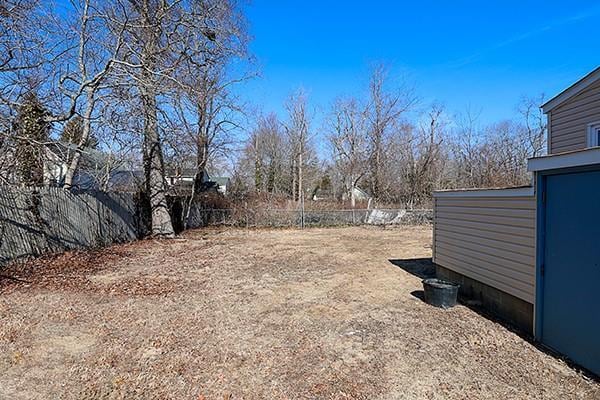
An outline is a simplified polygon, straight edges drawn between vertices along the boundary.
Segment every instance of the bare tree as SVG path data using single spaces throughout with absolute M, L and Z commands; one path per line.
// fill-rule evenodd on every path
M 459 130 L 455 133 L 454 140 L 450 145 L 453 156 L 453 168 L 455 175 L 454 182 L 450 187 L 501 187 L 528 184 L 529 176 L 526 170 L 526 161 L 533 151 L 531 145 L 529 131 L 525 125 L 511 120 L 505 120 L 482 127 L 476 125 L 475 118 L 471 117 L 459 121 Z
M 444 107 L 434 103 L 426 113 L 426 117 L 417 131 L 417 136 L 414 141 L 415 145 L 414 150 L 411 154 L 411 161 L 408 167 L 408 187 L 405 196 L 405 200 L 411 207 L 417 204 L 422 204 L 430 198 L 433 191 L 438 185 L 439 174 L 442 169 L 440 165 L 441 157 L 441 148 L 445 126 L 447 125 L 447 121 L 444 115 Z
M 38 9 L 41 3 L 37 0 L 3 0 L 0 4 L 0 73 L 15 72 L 21 70 L 28 69 L 40 63 L 43 59 L 38 52 L 45 47 L 38 45 L 46 43 L 41 41 L 43 35 L 35 34 L 33 30 L 40 27 L 35 25 Z
M 541 104 L 543 104 L 545 96 L 542 94 L 536 97 L 523 97 L 518 107 L 518 110 L 521 116 L 526 129 L 527 137 L 527 144 L 529 148 L 529 157 L 537 157 L 546 154 L 546 145 L 547 123 L 546 118 L 541 108 Z
M 84 0 L 79 3 L 72 3 L 79 16 L 79 22 L 75 30 L 78 36 L 77 57 L 77 63 L 78 75 L 65 75 L 61 78 L 61 82 L 70 81 L 76 84 L 77 88 L 70 96 L 73 100 L 71 104 L 70 114 L 74 113 L 78 97 L 81 93 L 85 93 L 85 104 L 81 118 L 81 134 L 76 144 L 77 148 L 70 161 L 65 176 L 64 189 L 71 189 L 73 182 L 73 178 L 76 172 L 83 152 L 91 137 L 91 127 L 93 116 L 97 101 L 98 92 L 102 89 L 108 75 L 120 55 L 123 44 L 124 31 L 127 21 L 123 21 L 123 25 L 115 32 L 110 32 L 107 19 L 111 17 L 102 9 L 90 0 Z
M 234 1 L 202 0 L 173 1 L 161 0 L 118 0 L 123 6 L 116 16 L 116 26 L 126 26 L 126 47 L 123 52 L 124 56 L 117 63 L 117 75 L 122 81 L 133 85 L 138 92 L 143 121 L 143 162 L 146 175 L 146 190 L 150 199 L 152 214 L 152 231 L 154 235 L 169 237 L 173 236 L 172 224 L 169 217 L 166 199 L 167 186 L 164 177 L 164 137 L 167 121 L 183 92 L 199 85 L 201 90 L 188 92 L 205 97 L 195 96 L 192 102 L 194 115 L 199 112 L 198 118 L 214 114 L 215 98 L 206 94 L 213 93 L 215 86 L 209 87 L 209 83 L 222 87 L 222 81 L 214 79 L 220 76 L 211 66 L 222 63 L 223 48 L 232 35 L 228 30 L 227 21 L 232 21 L 231 13 L 235 8 Z M 199 156 L 206 160 L 206 146 L 207 136 L 215 132 L 213 121 L 207 126 L 204 119 L 199 124 L 201 132 L 199 143 Z
M 370 81 L 369 90 L 368 118 L 369 158 L 369 177 L 372 195 L 377 199 L 383 198 L 387 187 L 384 176 L 387 163 L 387 150 L 390 138 L 399 127 L 401 120 L 417 103 L 417 99 L 412 90 L 404 84 L 389 90 L 387 86 L 388 73 L 384 66 L 380 65 L 373 69 Z
M 177 83 L 175 73 L 178 66 L 190 57 L 185 53 L 190 36 L 203 33 L 197 31 L 189 4 L 178 1 L 146 0 L 118 0 L 119 7 L 112 18 L 113 31 L 124 30 L 126 46 L 123 50 L 123 55 L 116 63 L 116 76 L 122 84 L 136 87 L 143 120 L 142 147 L 143 162 L 146 179 L 146 192 L 149 199 L 152 221 L 151 231 L 153 235 L 167 238 L 175 236 L 166 199 L 167 187 L 164 176 L 163 143 L 161 139 L 159 123 L 159 102 L 170 86 Z
M 455 183 L 449 186 L 454 186 L 458 185 L 465 188 L 477 187 L 477 181 L 476 177 L 478 165 L 477 161 L 481 155 L 479 150 L 481 138 L 478 122 L 481 112 L 472 110 L 471 108 L 467 108 L 465 112 L 456 116 L 455 121 L 457 128 L 454 134 L 455 140 L 448 144 L 453 154 L 455 178 L 454 179 Z
M 265 117 L 259 117 L 256 128 L 251 134 L 249 144 L 246 149 L 247 156 L 253 165 L 253 181 L 256 192 L 264 193 L 282 193 L 285 188 L 285 179 L 286 175 L 284 170 L 285 144 L 285 140 L 281 123 L 274 114 L 270 114 Z
M 244 20 L 237 10 L 237 4 L 234 0 L 218 1 L 195 1 L 195 13 L 202 16 L 205 25 L 204 34 L 190 37 L 188 54 L 194 55 L 185 62 L 180 63 L 174 72 L 178 83 L 171 94 L 173 110 L 166 110 L 170 130 L 166 139 L 174 152 L 181 158 L 186 158 L 185 163 L 196 170 L 195 189 L 199 189 L 202 175 L 207 165 L 217 157 L 226 155 L 234 141 L 231 132 L 242 129 L 240 121 L 243 114 L 243 106 L 238 96 L 234 95 L 232 87 L 249 79 L 252 75 L 245 72 L 241 66 L 249 58 L 246 47 L 248 39 Z M 236 62 L 235 72 L 230 66 Z
M 290 168 L 292 179 L 292 199 L 299 202 L 303 201 L 306 168 L 312 153 L 310 126 L 310 118 L 307 107 L 307 98 L 303 91 L 299 91 L 288 98 L 286 106 L 289 120 L 285 123 L 285 129 L 289 140 L 291 153 L 290 164 Z
M 365 110 L 361 108 L 356 99 L 352 98 L 347 100 L 340 99 L 335 102 L 328 122 L 328 125 L 331 132 L 328 137 L 330 143 L 332 148 L 336 167 L 342 173 L 346 193 L 348 193 L 350 198 L 352 209 L 356 206 L 355 190 L 359 182 L 367 172 L 367 162 L 366 158 L 367 148 L 366 121 L 366 114 Z
M 129 71 L 133 71 L 133 78 L 139 91 L 142 107 L 144 123 L 143 134 L 143 161 L 146 178 L 146 192 L 150 201 L 152 224 L 151 230 L 153 235 L 163 237 L 174 237 L 174 232 L 166 198 L 166 184 L 164 178 L 164 165 L 162 147 L 158 122 L 158 98 L 160 90 L 162 62 L 168 61 L 172 55 L 166 52 L 170 43 L 162 42 L 172 31 L 169 26 L 176 22 L 170 19 L 174 6 L 166 2 L 160 1 L 143 0 L 141 1 L 130 1 L 135 15 L 134 23 L 130 25 L 132 42 L 129 46 L 131 61 L 128 61 Z
M 172 128 L 166 139 L 173 150 L 178 154 L 178 158 L 195 170 L 195 176 L 192 193 L 197 194 L 201 188 L 201 182 L 202 176 L 209 164 L 221 159 L 228 157 L 237 141 L 235 134 L 243 130 L 243 122 L 245 115 L 244 105 L 237 96 L 232 95 L 231 86 L 246 79 L 246 77 L 238 79 L 230 79 L 225 76 L 224 66 L 212 66 L 210 70 L 198 71 L 193 80 L 193 86 L 186 88 L 181 97 L 175 98 L 173 108 L 175 120 L 171 118 Z M 192 159 L 195 161 L 185 162 Z

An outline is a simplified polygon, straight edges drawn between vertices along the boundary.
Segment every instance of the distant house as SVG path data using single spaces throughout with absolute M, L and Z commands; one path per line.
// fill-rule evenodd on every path
M 165 170 L 165 178 L 170 189 L 178 194 L 186 194 L 191 192 L 194 182 L 196 178 L 197 170 L 192 168 L 173 168 Z M 204 171 L 201 178 L 202 189 L 206 189 L 209 185 L 210 180 L 208 173 Z
M 333 191 L 329 189 L 322 189 L 318 187 L 313 191 L 312 200 L 315 201 L 328 201 L 326 200 L 334 201 L 339 200 L 339 194 L 337 194 Z M 355 200 L 359 202 L 366 201 L 371 197 L 368 193 L 359 187 L 355 187 L 353 190 L 355 198 Z M 344 191 L 341 196 L 341 200 L 346 201 L 350 200 L 351 196 L 349 191 Z
M 73 187 L 80 189 L 90 189 L 135 191 L 143 181 L 143 172 L 134 170 L 125 162 L 110 154 L 91 148 L 87 148 L 82 150 L 78 168 L 73 179 Z M 77 145 L 67 142 L 57 141 L 45 145 L 45 156 L 43 172 L 44 186 L 63 186 L 69 165 L 77 149 Z
M 366 201 L 371 197 L 366 191 L 356 186 L 351 190 L 353 191 L 355 200 L 359 202 Z M 351 196 L 351 193 L 349 189 L 347 192 L 343 193 L 342 198 L 342 200 L 346 201 L 350 200 Z
M 230 178 L 228 177 L 218 177 L 210 178 L 209 176 L 209 180 L 212 181 L 216 183 L 217 191 L 223 195 L 227 195 L 230 183 Z
M 91 148 L 87 148 L 82 151 L 79 165 L 73 180 L 73 186 L 78 189 L 86 190 L 90 189 L 135 192 L 143 188 L 145 180 L 145 174 L 143 170 L 135 169 L 132 164 L 117 158 L 110 154 Z M 44 165 L 44 186 L 63 186 L 70 161 L 77 150 L 77 146 L 71 143 L 56 141 L 46 145 L 46 151 Z M 187 195 L 191 192 L 196 174 L 196 169 L 171 168 L 165 171 L 165 177 L 169 193 L 173 195 Z M 201 191 L 208 191 L 212 190 L 225 195 L 228 189 L 230 179 L 226 177 L 219 177 L 211 178 L 205 170 L 201 178 Z
M 166 170 L 166 180 L 172 192 L 181 195 L 191 192 L 194 181 L 196 177 L 196 169 L 175 168 Z M 202 187 L 199 189 L 202 191 L 208 191 L 213 190 L 225 196 L 229 187 L 230 178 L 226 177 L 212 177 L 204 170 L 201 180 Z

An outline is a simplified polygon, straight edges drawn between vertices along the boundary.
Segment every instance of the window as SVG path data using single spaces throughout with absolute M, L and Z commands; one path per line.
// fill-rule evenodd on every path
M 600 122 L 596 122 L 588 125 L 588 136 L 587 143 L 588 147 L 595 147 L 600 146 Z

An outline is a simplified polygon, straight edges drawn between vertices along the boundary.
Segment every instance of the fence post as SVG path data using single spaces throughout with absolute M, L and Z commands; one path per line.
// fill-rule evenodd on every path
M 305 214 L 304 216 L 305 211 L 304 206 L 304 194 L 302 191 L 301 196 L 301 228 L 304 229 L 305 225 L 305 220 L 304 222 Z
M 368 200 L 367 207 L 365 215 L 363 222 L 365 225 L 367 222 L 369 217 L 369 213 L 371 206 L 372 197 L 371 196 Z

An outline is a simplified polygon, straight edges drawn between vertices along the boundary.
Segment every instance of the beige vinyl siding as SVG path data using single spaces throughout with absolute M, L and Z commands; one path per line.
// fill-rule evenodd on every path
M 566 101 L 559 106 L 551 110 L 548 116 L 550 129 L 550 142 L 549 150 L 551 154 L 583 149 L 587 147 L 587 128 L 590 123 L 600 122 L 600 81 L 595 83 L 585 90 L 576 96 Z
M 490 191 L 486 191 L 489 196 L 463 195 L 453 191 L 453 196 L 439 195 L 434 196 L 434 244 L 433 248 L 434 262 L 444 267 L 513 295 L 530 303 L 534 303 L 535 267 L 535 201 L 533 196 L 489 197 Z

